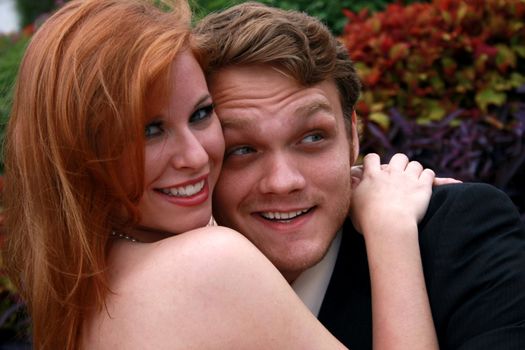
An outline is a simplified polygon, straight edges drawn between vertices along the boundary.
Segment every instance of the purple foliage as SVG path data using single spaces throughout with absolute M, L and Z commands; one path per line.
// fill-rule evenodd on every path
M 29 332 L 30 328 L 30 319 L 27 313 L 25 305 L 17 295 L 7 290 L 2 290 L 0 293 L 0 303 L 1 307 L 0 320 L 0 344 L 9 343 L 14 347 L 22 349 L 30 348 L 30 336 Z
M 422 125 L 405 117 L 396 108 L 389 111 L 391 124 L 388 130 L 384 130 L 374 123 L 365 120 L 361 144 L 362 154 L 373 152 L 380 154 L 386 162 L 394 153 L 401 152 L 407 154 L 410 159 L 416 160 L 435 171 L 438 176 L 456 178 L 465 181 L 490 183 L 505 191 L 512 198 L 525 220 L 525 103 L 518 101 L 493 109 L 490 114 L 504 125 L 511 121 L 512 127 L 497 127 L 481 118 L 477 120 L 470 118 L 462 118 L 463 110 L 456 110 L 441 120 Z

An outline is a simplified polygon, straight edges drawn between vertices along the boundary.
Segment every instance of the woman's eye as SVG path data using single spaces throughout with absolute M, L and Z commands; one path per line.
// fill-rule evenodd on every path
M 324 139 L 324 137 L 320 134 L 312 134 L 305 136 L 302 140 L 303 142 L 308 143 L 313 143 L 318 142 Z
M 145 128 L 145 138 L 148 139 L 158 136 L 163 132 L 162 123 L 163 122 L 157 121 L 146 125 Z
M 214 105 L 210 104 L 208 105 L 198 109 L 191 115 L 190 119 L 190 123 L 197 123 L 203 120 L 208 118 L 212 114 L 214 110 Z
M 255 152 L 255 151 L 252 147 L 246 146 L 242 146 L 240 147 L 234 148 L 228 151 L 227 153 L 228 157 L 230 155 L 244 155 Z

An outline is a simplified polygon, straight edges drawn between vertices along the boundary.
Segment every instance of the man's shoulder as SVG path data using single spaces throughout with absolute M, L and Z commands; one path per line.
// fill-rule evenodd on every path
M 461 199 L 466 200 L 483 196 L 491 196 L 506 197 L 505 193 L 496 187 L 490 184 L 477 182 L 468 182 L 466 183 L 462 183 L 443 185 L 434 187 L 432 193 L 432 200 Z
M 419 239 L 426 284 L 429 295 L 435 326 L 441 346 L 447 348 L 477 348 L 483 338 L 483 349 L 494 348 L 487 344 L 507 344 L 522 338 L 525 315 L 525 296 L 521 292 L 525 275 L 525 226 L 516 207 L 504 192 L 491 185 L 480 183 L 466 183 L 462 184 L 441 186 L 434 189 L 426 216 L 420 224 Z
M 491 216 L 500 215 L 509 216 L 519 219 L 519 214 L 516 207 L 506 193 L 492 185 L 484 183 L 463 183 L 438 186 L 434 188 L 426 215 L 422 221 L 422 227 L 427 222 L 436 216 L 447 217 L 460 217 L 465 219 L 472 218 L 479 220 L 483 219 L 482 215 L 489 214 Z
M 525 248 L 525 226 L 516 207 L 509 197 L 501 190 L 491 185 L 482 183 L 464 183 L 460 184 L 440 186 L 434 189 L 427 213 L 419 225 L 419 239 L 422 256 L 426 262 L 427 257 L 443 254 L 449 258 L 456 253 L 459 258 L 467 251 L 475 251 L 480 252 L 486 250 L 490 252 L 509 249 L 513 250 L 517 247 Z

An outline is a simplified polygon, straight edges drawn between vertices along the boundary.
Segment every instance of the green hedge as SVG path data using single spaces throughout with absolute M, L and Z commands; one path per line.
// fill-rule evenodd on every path
M 51 0 L 16 0 L 16 8 L 20 17 L 20 23 L 23 28 L 33 23 L 40 15 L 48 12 L 54 9 L 61 1 Z
M 304 11 L 319 18 L 324 22 L 337 34 L 341 33 L 346 22 L 346 19 L 343 14 L 343 9 L 347 9 L 351 11 L 356 12 L 366 8 L 372 11 L 379 11 L 385 9 L 388 4 L 394 2 L 400 2 L 395 0 L 260 0 L 258 1 L 269 5 L 286 9 L 291 9 Z M 19 14 L 22 27 L 29 25 L 35 21 L 40 15 L 52 11 L 56 6 L 68 0 L 16 0 L 16 7 Z M 210 12 L 219 10 L 246 1 L 238 0 L 189 0 L 199 18 Z M 408 4 L 415 2 L 423 2 L 426 0 L 405 0 L 401 3 Z
M 5 125 L 8 119 L 11 106 L 12 90 L 18 69 L 19 64 L 29 39 L 28 35 L 22 34 L 14 36 L 0 36 L 0 140 L 3 140 Z M 3 163 L 0 161 L 0 173 L 3 169 Z
M 318 18 L 328 25 L 335 34 L 341 34 L 347 21 L 343 13 L 343 9 L 347 9 L 351 11 L 356 12 L 366 8 L 372 11 L 376 11 L 383 10 L 389 3 L 398 2 L 394 0 L 259 0 L 259 2 L 285 9 L 290 9 L 303 11 Z M 193 0 L 192 5 L 195 10 L 197 19 L 210 12 L 220 10 L 245 1 L 239 0 Z M 424 2 L 424 0 L 404 0 L 403 3 L 407 4 L 417 2 Z

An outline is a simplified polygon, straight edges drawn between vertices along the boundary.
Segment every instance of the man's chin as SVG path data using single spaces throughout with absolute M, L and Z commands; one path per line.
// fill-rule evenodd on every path
M 330 245 L 325 246 L 320 246 L 313 249 L 310 246 L 309 249 L 299 248 L 284 251 L 280 250 L 279 252 L 274 251 L 267 254 L 263 251 L 263 252 L 286 279 L 290 283 L 294 281 L 300 274 L 319 263 L 329 250 Z

